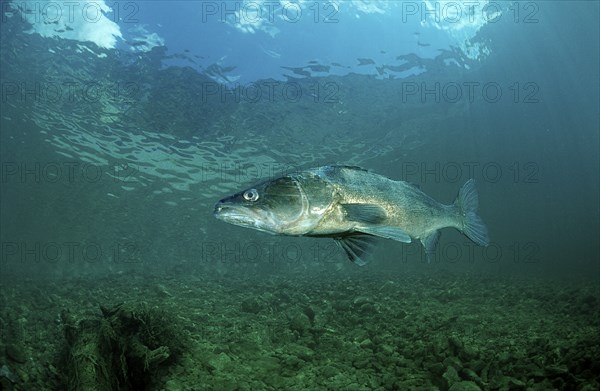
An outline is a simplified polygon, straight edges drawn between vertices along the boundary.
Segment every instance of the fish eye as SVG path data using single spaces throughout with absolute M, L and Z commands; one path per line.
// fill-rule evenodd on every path
M 243 195 L 243 198 L 248 201 L 254 201 L 258 200 L 259 196 L 257 190 L 255 189 L 252 189 L 245 191 Z

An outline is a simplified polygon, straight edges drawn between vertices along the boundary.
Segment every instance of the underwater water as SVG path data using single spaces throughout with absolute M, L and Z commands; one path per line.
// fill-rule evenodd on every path
M 0 32 L 0 389 L 15 390 L 592 390 L 600 388 L 599 17 L 599 2 L 305 1 L 120 1 L 2 1 Z M 430 259 L 416 236 L 410 243 L 378 238 L 363 267 L 354 264 L 333 238 L 273 235 L 220 221 L 214 215 L 216 202 L 261 182 L 327 165 L 357 166 L 391 179 L 411 183 L 438 202 L 451 205 L 463 183 L 473 178 L 479 195 L 478 214 L 487 227 L 490 244 L 480 247 L 456 229 L 445 227 Z M 433 224 L 431 215 L 422 214 L 423 224 Z

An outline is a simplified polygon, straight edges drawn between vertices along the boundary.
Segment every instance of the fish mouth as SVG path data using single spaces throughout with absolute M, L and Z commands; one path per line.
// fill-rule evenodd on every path
M 248 225 L 254 222 L 255 218 L 249 215 L 247 210 L 241 211 L 240 208 L 221 204 L 217 203 L 215 206 L 214 215 L 217 219 L 233 224 L 240 225 Z
M 247 227 L 266 232 L 273 232 L 273 227 L 272 229 L 273 222 L 264 215 L 249 208 L 220 202 L 218 202 L 215 206 L 213 214 L 216 218 L 227 223 L 240 226 Z

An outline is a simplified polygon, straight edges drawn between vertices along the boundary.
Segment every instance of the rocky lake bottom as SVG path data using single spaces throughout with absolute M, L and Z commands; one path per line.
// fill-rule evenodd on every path
M 193 276 L 134 276 L 122 274 L 101 278 L 83 278 L 64 281 L 3 281 L 0 292 L 2 338 L 0 348 L 0 389 L 9 390 L 140 390 L 555 390 L 600 390 L 600 303 L 598 282 L 502 278 L 449 274 L 396 276 L 364 271 L 349 275 L 324 274 L 318 275 L 253 276 L 223 275 L 214 278 Z

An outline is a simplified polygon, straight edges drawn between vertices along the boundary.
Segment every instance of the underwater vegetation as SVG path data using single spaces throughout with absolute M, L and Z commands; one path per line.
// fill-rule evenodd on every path
M 150 308 L 142 303 L 134 305 L 118 305 L 111 308 L 100 307 L 103 316 L 76 321 L 66 309 L 61 314 L 67 344 L 64 354 L 62 367 L 66 376 L 65 382 L 69 384 L 69 389 L 78 390 L 92 389 L 97 390 L 128 390 L 143 389 L 151 383 L 156 371 L 167 363 L 172 362 L 182 355 L 186 345 L 185 335 L 178 326 L 177 319 L 170 314 L 157 308 Z

